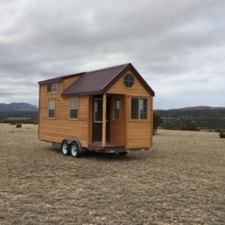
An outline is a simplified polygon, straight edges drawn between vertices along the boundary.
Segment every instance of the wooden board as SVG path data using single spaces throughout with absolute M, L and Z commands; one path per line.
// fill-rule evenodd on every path
M 84 96 L 78 97 L 78 119 L 70 119 L 70 98 L 62 98 L 60 93 L 62 92 L 63 88 L 63 83 L 59 83 L 58 88 L 58 93 L 47 93 L 47 89 L 46 85 L 41 85 L 40 88 L 39 113 L 39 127 L 38 136 L 40 140 L 48 141 L 53 142 L 60 143 L 65 138 L 74 138 L 78 139 L 83 147 L 87 147 L 89 143 L 89 119 L 90 121 L 89 114 L 89 96 Z M 55 108 L 55 118 L 48 118 L 48 103 L 49 99 L 56 99 Z

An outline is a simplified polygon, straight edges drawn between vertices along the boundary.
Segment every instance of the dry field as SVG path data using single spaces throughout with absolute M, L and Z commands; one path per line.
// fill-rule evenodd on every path
M 149 224 L 156 225 L 178 225 L 185 224 L 192 225 L 196 224 L 207 225 L 225 225 L 225 139 L 220 139 L 218 133 L 200 132 L 170 131 L 160 130 L 154 138 L 154 148 L 148 152 L 140 153 L 130 153 L 126 156 L 87 154 L 78 159 L 63 156 L 58 150 L 54 150 L 49 143 L 44 143 L 37 140 L 37 126 L 25 125 L 20 129 L 6 124 L 0 124 L 0 225 L 7 225 L 72 224 L 95 225 L 99 224 L 114 225 L 120 224 L 135 225 Z

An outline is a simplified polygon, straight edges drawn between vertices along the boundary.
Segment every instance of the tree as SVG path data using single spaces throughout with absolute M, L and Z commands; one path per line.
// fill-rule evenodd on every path
M 158 127 L 163 121 L 160 116 L 154 113 L 153 116 L 153 134 L 156 134 Z
M 181 130 L 188 130 L 195 131 L 199 131 L 199 130 L 195 124 L 196 123 L 191 122 L 193 121 L 188 120 L 184 120 L 182 124 L 181 125 Z

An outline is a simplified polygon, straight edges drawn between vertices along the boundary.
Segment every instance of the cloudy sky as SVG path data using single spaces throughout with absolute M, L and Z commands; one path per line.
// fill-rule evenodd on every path
M 0 0 L 0 102 L 4 103 L 17 102 L 26 102 L 38 105 L 38 81 L 62 75 L 92 70 L 131 62 L 156 93 L 154 104 L 154 109 L 166 109 L 200 105 L 217 106 L 225 106 L 225 0 L 139 0 L 135 1 L 127 0 L 21 0 Z

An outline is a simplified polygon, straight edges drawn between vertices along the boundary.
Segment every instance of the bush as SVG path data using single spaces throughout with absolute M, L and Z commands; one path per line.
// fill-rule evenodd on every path
M 195 131 L 199 131 L 199 130 L 194 122 L 193 122 L 189 120 L 184 120 L 181 125 L 181 130 L 186 130 Z
M 220 138 L 225 138 L 225 132 L 222 132 L 221 130 L 219 137 L 220 135 Z
M 158 127 L 163 121 L 160 116 L 154 113 L 153 116 L 153 134 L 156 134 Z
M 21 122 L 17 122 L 16 124 L 16 128 L 21 128 L 22 127 L 22 123 Z

